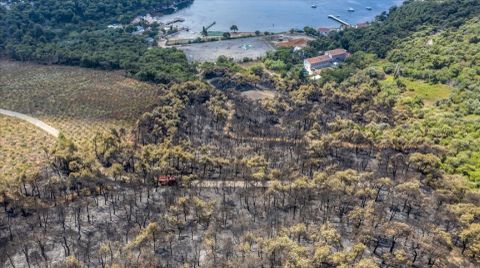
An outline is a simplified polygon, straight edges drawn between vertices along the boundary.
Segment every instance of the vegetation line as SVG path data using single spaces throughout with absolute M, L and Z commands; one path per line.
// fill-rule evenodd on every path
M 40 120 L 24 114 L 8 110 L 2 109 L 0 107 L 0 114 L 8 116 L 17 118 L 25 121 L 37 127 L 51 135 L 57 138 L 59 137 L 59 130 L 45 123 Z

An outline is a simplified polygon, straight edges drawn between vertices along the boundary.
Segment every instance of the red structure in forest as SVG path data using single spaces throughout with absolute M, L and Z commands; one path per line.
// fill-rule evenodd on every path
M 163 186 L 173 186 L 177 184 L 177 178 L 174 176 L 158 176 L 157 179 L 158 183 Z

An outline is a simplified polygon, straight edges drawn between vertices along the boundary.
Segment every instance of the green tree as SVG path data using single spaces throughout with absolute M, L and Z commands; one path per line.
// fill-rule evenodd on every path
M 230 39 L 231 38 L 231 34 L 227 32 L 223 33 L 223 38 L 226 39 Z

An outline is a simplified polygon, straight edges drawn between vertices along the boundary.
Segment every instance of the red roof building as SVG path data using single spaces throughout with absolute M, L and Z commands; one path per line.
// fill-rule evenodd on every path
M 350 53 L 348 53 L 345 49 L 337 48 L 338 49 L 330 50 L 325 52 L 325 55 L 328 55 L 330 58 L 335 59 L 340 59 L 345 60 L 349 55 L 350 57 Z
M 322 55 L 320 56 L 314 57 L 312 58 L 308 58 L 304 60 L 304 65 L 305 69 L 310 73 L 314 73 L 312 72 L 319 69 L 330 67 L 332 65 L 331 58 L 327 55 Z
M 277 46 L 282 47 L 305 47 L 307 44 L 308 42 L 309 41 L 303 38 L 299 38 L 301 39 L 294 39 L 287 41 L 285 41 L 277 43 Z
M 331 58 L 327 55 L 323 55 L 319 56 L 311 58 L 307 58 L 306 61 L 312 65 L 313 65 L 330 62 Z
M 320 69 L 329 67 L 334 66 L 339 62 L 344 61 L 349 55 L 350 57 L 350 53 L 344 49 L 340 48 L 335 49 L 327 51 L 323 55 L 311 58 L 308 58 L 304 60 L 304 68 L 310 73 L 314 73 L 314 71 Z

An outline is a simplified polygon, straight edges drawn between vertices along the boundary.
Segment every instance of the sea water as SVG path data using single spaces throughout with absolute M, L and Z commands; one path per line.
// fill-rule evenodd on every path
M 165 22 L 177 17 L 186 19 L 182 24 L 194 31 L 198 31 L 216 21 L 216 24 L 208 30 L 215 31 L 228 31 L 232 25 L 237 25 L 239 31 L 252 32 L 257 30 L 261 31 L 278 32 L 287 31 L 291 29 L 303 29 L 306 25 L 314 28 L 325 27 L 331 28 L 340 27 L 339 23 L 329 19 L 327 15 L 334 15 L 351 24 L 363 23 L 372 20 L 378 15 L 394 6 L 400 6 L 404 0 L 194 0 L 190 5 L 162 18 Z M 349 12 L 349 8 L 353 8 L 355 12 Z M 316 8 L 311 7 L 316 4 Z M 372 10 L 367 10 L 368 6 Z

